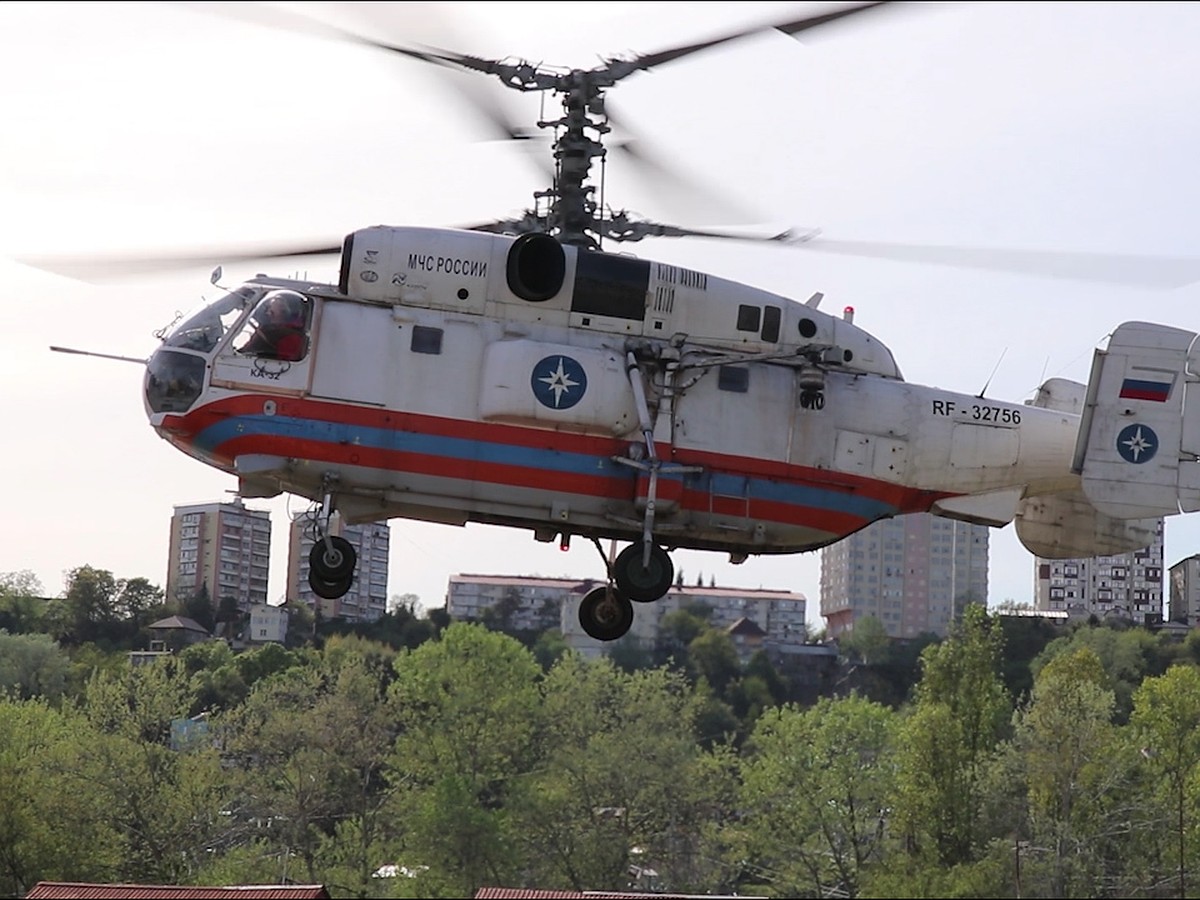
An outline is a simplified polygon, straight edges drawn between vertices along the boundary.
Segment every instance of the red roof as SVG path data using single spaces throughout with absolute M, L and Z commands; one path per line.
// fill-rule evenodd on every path
M 43 881 L 36 884 L 26 895 L 26 900 L 330 900 L 330 895 L 323 885 L 250 885 L 217 887 L 174 885 L 100 884 Z

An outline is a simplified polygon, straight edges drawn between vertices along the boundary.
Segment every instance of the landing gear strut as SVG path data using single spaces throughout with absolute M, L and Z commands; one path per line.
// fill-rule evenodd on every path
M 314 512 L 313 525 L 317 537 L 309 556 L 309 586 L 318 596 L 327 599 L 336 599 L 345 595 L 352 586 L 357 559 L 357 555 L 352 544 L 344 538 L 330 534 L 330 522 L 333 512 L 332 478 L 327 476 L 325 480 L 325 494 L 320 509 Z
M 631 628 L 633 617 L 632 602 L 645 603 L 656 601 L 667 593 L 673 583 L 675 572 L 670 556 L 652 540 L 659 477 L 664 473 L 679 475 L 697 469 L 664 462 L 658 458 L 643 376 L 634 352 L 630 349 L 626 356 L 626 367 L 645 447 L 635 447 L 628 458 L 617 458 L 616 461 L 646 474 L 647 482 L 641 540 L 633 542 L 610 562 L 606 559 L 608 585 L 590 591 L 581 602 L 579 615 L 581 626 L 588 635 L 598 640 L 611 641 L 623 636 Z M 604 552 L 596 540 L 597 548 L 604 559 Z

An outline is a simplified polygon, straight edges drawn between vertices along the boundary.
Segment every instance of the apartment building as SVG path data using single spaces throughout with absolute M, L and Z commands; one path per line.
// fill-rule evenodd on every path
M 820 610 L 831 638 L 852 631 L 855 622 L 870 615 L 878 619 L 892 638 L 910 638 L 929 632 L 944 637 L 967 603 L 988 601 L 989 528 L 921 513 L 879 521 L 821 551 Z
M 1099 617 L 1119 617 L 1142 624 L 1153 624 L 1164 620 L 1164 574 L 1163 521 L 1159 519 L 1154 542 L 1149 548 L 1119 555 L 1072 559 L 1035 559 L 1036 609 L 1046 611 L 1065 611 L 1074 615 L 1095 615 Z
M 367 622 L 376 620 L 386 612 L 388 596 L 388 573 L 390 546 L 390 526 L 386 521 L 347 526 L 336 513 L 330 523 L 331 534 L 342 536 L 353 546 L 357 556 L 355 578 L 348 593 L 337 599 L 320 598 L 309 586 L 309 557 L 318 535 L 311 516 L 307 511 L 294 515 L 290 524 L 286 592 L 287 601 L 306 604 L 326 620 L 340 618 L 348 622 Z
M 248 611 L 252 605 L 267 603 L 271 532 L 269 511 L 249 509 L 239 499 L 230 502 L 186 505 L 176 505 L 171 520 L 166 595 L 169 600 L 188 601 L 204 591 L 216 612 L 223 598 L 233 598 L 239 610 Z

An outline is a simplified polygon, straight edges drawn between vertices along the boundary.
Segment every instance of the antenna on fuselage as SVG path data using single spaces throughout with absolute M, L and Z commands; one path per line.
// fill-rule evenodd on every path
M 976 395 L 978 399 L 983 399 L 992 379 L 993 379 L 1007 351 L 1007 346 L 1001 353 L 996 364 L 980 392 Z

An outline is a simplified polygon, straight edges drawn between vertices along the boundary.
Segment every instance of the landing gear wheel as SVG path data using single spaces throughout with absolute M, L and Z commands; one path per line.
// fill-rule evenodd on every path
M 337 599 L 348 593 L 352 585 L 353 579 L 352 574 L 340 580 L 334 581 L 325 580 L 316 575 L 315 571 L 310 571 L 308 580 L 311 588 L 319 597 L 326 599 Z
M 602 641 L 613 641 L 625 635 L 633 624 L 633 610 L 632 603 L 611 586 L 594 588 L 582 599 L 579 610 L 579 620 L 582 628 L 592 638 Z
M 631 544 L 616 557 L 613 564 L 613 577 L 620 592 L 634 602 L 651 602 L 659 599 L 671 588 L 674 577 L 674 566 L 668 554 L 656 545 L 650 544 L 649 564 L 643 565 L 643 549 L 646 543 L 639 541 Z
M 332 583 L 348 582 L 352 578 L 356 564 L 356 551 L 350 542 L 339 536 L 333 536 L 329 539 L 333 548 L 328 548 L 324 539 L 317 540 L 310 552 L 309 562 L 311 575 L 322 582 Z

